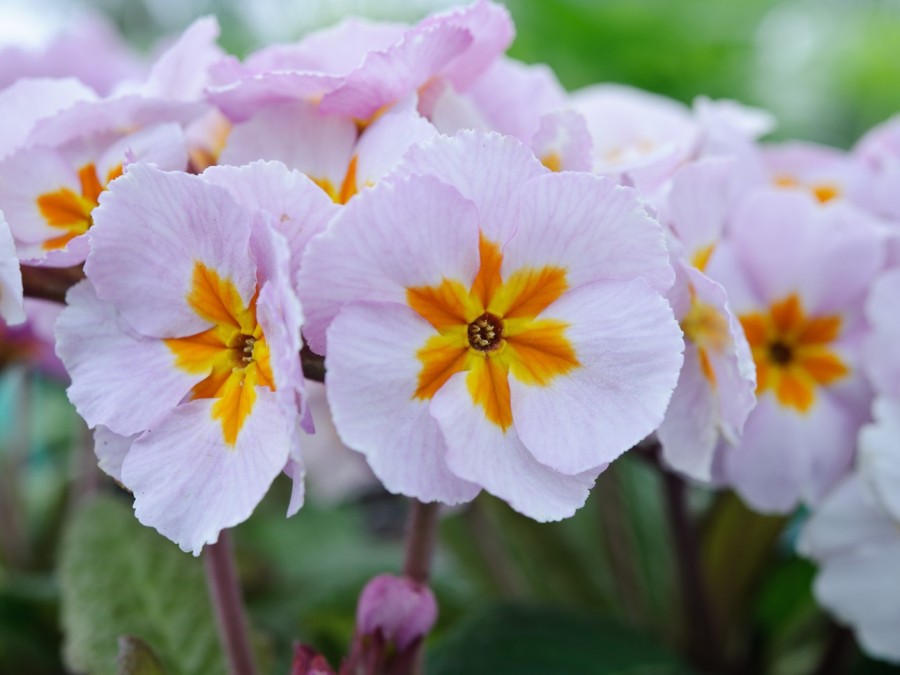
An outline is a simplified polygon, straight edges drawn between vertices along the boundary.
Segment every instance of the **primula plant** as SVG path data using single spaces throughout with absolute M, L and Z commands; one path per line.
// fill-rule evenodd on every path
M 58 565 L 65 667 L 73 672 L 349 675 L 492 673 L 866 673 L 875 660 L 900 663 L 900 120 L 887 121 L 848 152 L 808 144 L 760 142 L 775 126 L 769 113 L 733 102 L 698 98 L 693 107 L 621 85 L 599 84 L 567 93 L 551 70 L 506 57 L 515 30 L 505 7 L 480 0 L 409 25 L 350 18 L 291 43 L 266 47 L 239 59 L 219 48 L 216 19 L 200 18 L 146 66 L 106 32 L 77 47 L 97 58 L 61 62 L 52 51 L 0 62 L 0 302 L 7 351 L 64 385 L 81 425 L 62 401 L 17 419 L 76 428 L 77 479 L 64 509 Z M 29 554 L 22 537 L 15 470 L 0 493 L 0 581 L 29 578 Z M 2 636 L 0 666 L 12 673 L 49 673 L 39 652 Z M 18 595 L 0 593 L 0 617 L 44 627 L 48 615 L 29 609 L 26 582 Z M 398 547 L 398 517 L 409 519 Z

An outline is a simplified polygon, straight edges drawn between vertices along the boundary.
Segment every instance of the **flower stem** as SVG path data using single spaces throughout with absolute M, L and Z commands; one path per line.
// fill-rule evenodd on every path
M 226 654 L 231 675 L 257 675 L 249 638 L 248 627 L 242 600 L 240 586 L 235 563 L 233 546 L 229 532 L 225 530 L 220 533 L 218 542 L 207 547 L 204 554 L 207 582 L 215 613 L 221 642 Z
M 407 533 L 406 550 L 404 565 L 404 574 L 417 582 L 427 584 L 430 577 L 431 565 L 436 543 L 439 504 L 435 503 L 423 503 L 414 499 L 411 502 L 411 510 Z
M 403 571 L 404 575 L 422 584 L 428 584 L 431 574 L 431 566 L 436 545 L 439 503 L 424 503 L 412 498 L 406 541 L 406 548 Z M 393 672 L 399 675 L 418 675 L 422 673 L 423 648 L 424 638 Z
M 662 468 L 662 477 L 675 550 L 688 630 L 688 651 L 696 664 L 709 672 L 721 673 L 726 672 L 722 650 L 722 638 L 718 633 L 705 579 L 702 571 L 697 534 L 687 509 L 687 490 L 683 478 L 670 471 Z

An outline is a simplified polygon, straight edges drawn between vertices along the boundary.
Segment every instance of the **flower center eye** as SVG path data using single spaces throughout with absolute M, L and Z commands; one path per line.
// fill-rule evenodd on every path
M 781 341 L 777 341 L 769 344 L 769 354 L 771 361 L 778 365 L 786 365 L 790 363 L 793 357 L 792 350 L 790 346 Z
M 240 357 L 245 364 L 253 363 L 253 350 L 257 339 L 251 335 L 241 333 L 238 337 L 234 349 L 238 352 Z
M 468 337 L 471 347 L 482 352 L 490 352 L 495 350 L 500 347 L 503 337 L 503 329 L 502 320 L 498 317 L 490 313 L 486 312 L 469 324 L 468 331 Z

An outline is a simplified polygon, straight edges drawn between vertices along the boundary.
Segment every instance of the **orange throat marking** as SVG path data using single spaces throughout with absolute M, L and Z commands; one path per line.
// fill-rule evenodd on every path
M 112 181 L 122 175 L 123 169 L 121 164 L 110 171 L 104 184 L 100 182 L 94 163 L 88 163 L 78 171 L 80 194 L 67 187 L 39 196 L 36 201 L 39 211 L 49 226 L 63 230 L 64 234 L 48 239 L 42 244 L 45 250 L 62 249 L 74 238 L 87 232 L 93 223 L 92 212 L 98 205 L 100 195 Z
M 413 399 L 428 400 L 456 373 L 467 371 L 466 384 L 473 403 L 482 408 L 487 419 L 505 431 L 512 425 L 509 375 L 530 386 L 546 386 L 554 379 L 580 367 L 574 348 L 566 336 L 567 322 L 537 317 L 568 289 L 565 269 L 554 266 L 520 269 L 504 278 L 500 275 L 503 257 L 498 245 L 482 236 L 479 243 L 480 269 L 468 290 L 462 282 L 444 278 L 439 285 L 407 288 L 408 305 L 438 331 L 415 354 L 422 365 Z
M 751 349 L 757 371 L 757 395 L 771 390 L 781 405 L 806 414 L 814 405 L 817 388 L 831 385 L 849 375 L 850 369 L 833 349 L 832 344 L 839 336 L 842 325 L 842 317 L 835 315 L 807 317 L 797 294 L 792 294 L 770 306 L 768 312 L 755 312 L 744 314 L 739 317 Z
M 199 316 L 213 324 L 211 328 L 190 336 L 164 340 L 175 356 L 175 366 L 192 374 L 205 376 L 191 390 L 191 399 L 216 398 L 211 410 L 212 419 L 220 421 L 226 445 L 233 447 L 244 424 L 251 413 L 257 397 L 256 386 L 263 386 L 275 390 L 268 345 L 256 316 L 256 294 L 246 307 L 231 279 L 220 277 L 217 272 L 198 261 L 194 266 L 191 289 L 187 297 L 188 303 Z

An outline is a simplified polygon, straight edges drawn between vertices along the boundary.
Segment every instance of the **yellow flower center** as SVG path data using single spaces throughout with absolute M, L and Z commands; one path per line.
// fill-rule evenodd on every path
M 271 371 L 269 350 L 265 337 L 256 317 L 256 294 L 246 307 L 231 279 L 221 278 L 217 272 L 198 261 L 194 266 L 191 289 L 187 297 L 189 304 L 198 315 L 213 324 L 211 328 L 187 337 L 164 340 L 175 356 L 175 366 L 193 374 L 205 374 L 204 379 L 194 386 L 191 393 L 191 399 L 213 398 L 217 399 L 212 408 L 212 418 L 220 421 L 226 444 L 233 447 L 243 425 L 252 411 L 256 398 L 256 386 L 265 386 L 275 391 L 274 378 Z
M 841 196 L 842 192 L 840 187 L 836 184 L 824 181 L 808 183 L 803 183 L 793 176 L 787 175 L 781 175 L 775 177 L 774 182 L 777 187 L 792 189 L 807 189 L 821 204 L 825 204 Z
M 466 383 L 473 402 L 483 408 L 486 418 L 505 431 L 512 423 L 509 375 L 528 385 L 544 386 L 581 365 L 565 333 L 568 324 L 555 319 L 541 319 L 537 316 L 567 290 L 566 269 L 559 267 L 523 268 L 502 279 L 500 272 L 503 258 L 498 245 L 482 236 L 480 240 L 480 268 L 470 288 L 457 280 L 443 279 L 439 285 L 407 288 L 407 301 L 410 307 L 437 329 L 438 333 L 427 340 L 416 356 L 422 364 L 413 398 L 428 400 L 457 372 L 468 371 Z
M 37 197 L 38 210 L 49 225 L 65 231 L 62 235 L 49 239 L 43 243 L 43 248 L 47 250 L 62 249 L 74 238 L 85 233 L 93 225 L 92 212 L 98 205 L 100 195 L 111 181 L 122 175 L 123 167 L 119 165 L 110 171 L 102 184 L 94 164 L 90 162 L 78 171 L 80 194 L 67 187 Z
M 850 369 L 833 350 L 832 345 L 840 334 L 842 323 L 841 316 L 831 315 L 813 317 L 807 316 L 797 295 L 792 294 L 772 305 L 767 312 L 756 312 L 744 314 L 739 317 L 752 351 L 757 370 L 757 395 L 771 390 L 780 404 L 805 413 L 814 405 L 817 388 L 830 385 L 849 375 Z

